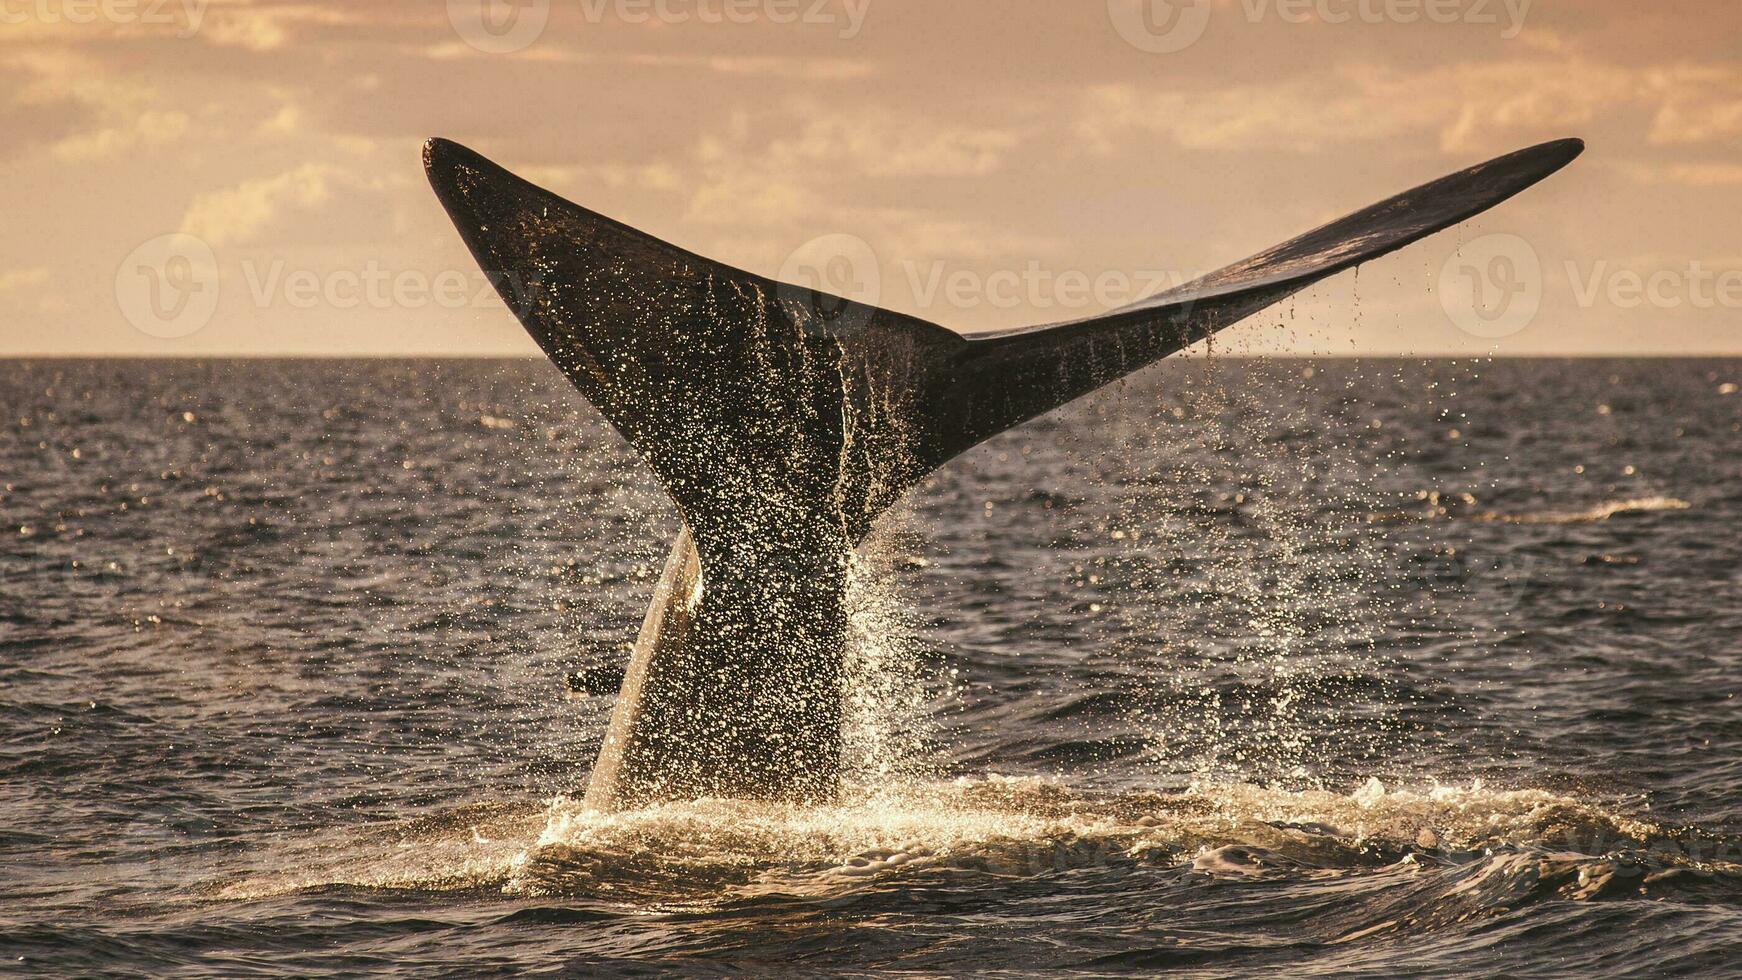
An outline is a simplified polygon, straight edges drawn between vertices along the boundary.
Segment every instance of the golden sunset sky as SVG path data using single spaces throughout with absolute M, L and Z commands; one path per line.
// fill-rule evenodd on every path
M 420 146 L 429 135 L 454 139 L 582 204 L 700 253 L 770 276 L 808 265 L 819 240 L 853 245 L 849 274 L 855 295 L 965 331 L 1079 317 L 1222 265 L 1409 186 L 1519 147 L 1570 135 L 1590 144 L 1573 166 L 1484 217 L 1326 283 L 1225 335 L 1225 350 L 1330 354 L 1742 353 L 1742 6 L 1705 0 L 1196 0 L 675 0 L 356 0 L 340 3 L 215 0 L 0 0 L 0 354 L 214 355 L 219 354 L 534 354 L 535 348 L 483 283 L 421 173 Z

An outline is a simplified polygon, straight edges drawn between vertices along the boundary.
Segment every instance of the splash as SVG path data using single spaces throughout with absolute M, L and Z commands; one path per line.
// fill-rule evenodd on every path
M 890 787 L 858 787 L 847 801 L 825 807 L 714 799 L 603 813 L 562 797 L 538 807 L 471 807 L 443 817 L 378 827 L 344 844 L 330 837 L 300 841 L 266 856 L 277 870 L 212 887 L 210 897 L 238 900 L 334 886 L 441 891 L 488 889 L 512 896 L 598 899 L 637 909 L 712 907 L 761 895 L 842 895 L 888 883 L 1026 878 L 1095 869 L 1121 874 L 1168 869 L 1214 878 L 1245 878 L 1445 874 L 1432 902 L 1480 899 L 1483 907 L 1499 907 L 1549 880 L 1552 893 L 1576 899 L 1603 897 L 1617 881 L 1637 890 L 1652 873 L 1664 888 L 1681 872 L 1733 888 L 1742 884 L 1742 840 L 1711 840 L 1704 855 L 1688 845 L 1688 832 L 1630 816 L 1607 804 L 1543 790 L 1429 783 L 1391 788 L 1372 778 L 1352 792 L 1282 790 L 1249 784 L 1197 784 L 1180 793 L 1090 793 L 1049 780 L 993 776 Z
M 899 591 L 899 580 L 887 566 L 896 558 L 887 544 L 855 555 L 849 568 L 848 587 L 849 626 L 843 675 L 843 772 L 847 780 L 870 786 L 893 787 L 910 783 L 935 769 L 932 678 L 924 671 L 923 644 L 910 622 L 909 605 Z

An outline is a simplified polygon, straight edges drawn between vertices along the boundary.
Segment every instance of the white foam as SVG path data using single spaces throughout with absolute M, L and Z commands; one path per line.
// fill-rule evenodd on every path
M 1543 790 L 1436 784 L 1392 788 L 1373 778 L 1348 793 L 1281 790 L 1247 784 L 1197 784 L 1180 793 L 1090 794 L 1050 780 L 988 776 L 858 792 L 840 805 L 816 806 L 719 799 L 664 804 L 612 814 L 588 809 L 576 799 L 556 798 L 538 807 L 503 808 L 482 820 L 438 822 L 426 829 L 387 827 L 346 844 L 330 835 L 298 842 L 265 856 L 273 869 L 215 890 L 220 897 L 243 898 L 334 884 L 433 890 L 495 886 L 515 894 L 609 893 L 630 901 L 656 892 L 660 900 L 711 900 L 740 889 L 827 889 L 910 874 L 958 870 L 1020 877 L 1117 861 L 1186 866 L 1205 873 L 1246 875 L 1370 867 L 1374 852 L 1476 855 L 1482 847 L 1517 844 L 1561 849 L 1569 826 L 1593 840 L 1579 851 L 1600 854 L 1616 841 L 1650 839 L 1658 828 L 1571 797 Z

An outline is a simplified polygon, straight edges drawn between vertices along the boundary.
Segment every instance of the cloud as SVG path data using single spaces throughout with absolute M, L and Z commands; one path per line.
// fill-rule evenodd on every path
M 344 178 L 337 168 L 319 164 L 308 164 L 293 171 L 245 182 L 239 185 L 194 197 L 182 221 L 182 230 L 215 246 L 254 240 L 262 231 L 288 213 L 311 210 L 331 200 L 334 185 Z
M 26 81 L 13 91 L 13 112 L 33 112 L 38 117 L 66 111 L 83 125 L 55 127 L 61 131 L 49 143 L 49 152 L 63 162 L 85 162 L 113 157 L 141 145 L 163 145 L 185 136 L 191 123 L 186 112 L 156 107 L 157 93 L 151 86 L 110 78 L 99 63 L 77 53 L 49 48 L 12 53 L 4 67 L 20 73 Z
M 50 150 L 59 159 L 70 162 L 85 161 L 112 157 L 139 145 L 161 145 L 181 138 L 188 131 L 189 117 L 183 112 L 147 110 L 126 123 L 76 135 L 56 142 Z
M 0 100 L 0 132 L 7 134 L 5 144 L 0 147 L 0 158 L 16 155 L 38 146 L 62 141 L 92 125 L 96 118 L 88 106 L 74 99 L 65 97 L 55 100 L 40 98 L 28 102 L 20 100 L 8 101 Z M 25 83 L 23 76 L 12 72 L 0 72 L 0 91 L 18 91 Z
M 782 78 L 811 81 L 829 81 L 864 78 L 875 74 L 874 66 L 864 60 L 841 58 L 724 57 L 718 56 L 703 59 L 702 66 L 719 73 Z
M 875 65 L 863 59 L 768 56 L 683 55 L 638 53 L 603 53 L 567 47 L 548 41 L 521 50 L 505 53 L 492 53 L 458 40 L 445 40 L 416 48 L 417 53 L 427 59 L 439 61 L 475 60 L 488 62 L 506 58 L 532 63 L 668 69 L 684 73 L 706 72 L 724 75 L 817 82 L 862 79 L 876 74 Z
M 1649 136 L 1651 143 L 1662 145 L 1682 145 L 1730 142 L 1742 137 L 1742 71 L 1726 68 L 1704 67 L 1680 67 L 1652 72 L 1649 79 L 1652 88 L 1663 94 Z
M 828 194 L 830 184 L 847 177 L 892 178 L 909 181 L 984 177 L 999 170 L 1024 136 L 1015 128 L 963 125 L 956 122 L 869 108 L 848 115 L 805 104 L 792 104 L 779 114 L 753 119 L 745 113 L 736 114 L 722 130 L 700 139 L 690 165 L 698 172 L 689 214 L 692 219 L 719 223 L 778 224 L 800 216 Z
M 1325 82 L 1305 85 L 1241 86 L 1210 91 L 1147 93 L 1128 83 L 1096 86 L 1083 95 L 1076 123 L 1077 133 L 1093 151 L 1108 152 L 1135 133 L 1159 133 L 1184 148 L 1213 150 L 1278 149 L 1311 152 L 1354 139 L 1370 139 L 1391 134 L 1400 127 L 1399 119 L 1370 111 L 1359 100 L 1337 97 L 1336 87 Z
M 358 8 L 386 8 L 388 4 L 346 5 L 246 0 L 142 0 L 77 4 L 71 0 L 28 2 L 13 0 L 0 6 L 0 15 L 8 41 L 84 43 L 104 39 L 126 42 L 166 39 L 223 47 L 236 47 L 259 52 L 283 48 L 298 39 L 299 29 L 306 26 L 385 26 L 393 17 L 374 18 L 379 9 L 366 11 Z
M 968 126 L 880 113 L 849 116 L 837 115 L 811 121 L 797 137 L 774 142 L 769 151 L 777 158 L 797 162 L 839 161 L 868 176 L 913 178 L 934 177 L 981 177 L 998 170 L 1021 138 L 1016 131 L 1004 128 Z
M 249 3 L 223 2 L 212 7 L 207 13 L 197 35 L 201 40 L 217 46 L 236 47 L 258 52 L 281 49 L 294 40 L 301 29 L 310 26 L 363 26 L 370 21 L 362 12 L 345 6 L 294 3 L 262 6 Z
M 1487 150 L 1516 142 L 1516 134 L 1534 134 L 1584 123 L 1634 96 L 1627 73 L 1573 59 L 1544 59 L 1502 64 L 1465 64 L 1410 72 L 1364 64 L 1309 77 L 1199 91 L 1176 91 L 1149 95 L 1126 83 L 1095 87 L 1085 97 L 1078 129 L 1091 147 L 1106 151 L 1132 130 L 1160 133 L 1185 148 L 1217 150 L 1289 150 L 1311 154 L 1346 147 L 1350 142 L 1380 140 L 1418 132 L 1434 133 L 1443 151 L 1456 152 Z
M 561 186 L 576 188 L 597 185 L 615 190 L 638 188 L 659 191 L 679 191 L 686 185 L 678 168 L 670 163 L 656 161 L 643 164 L 608 163 L 566 166 L 532 166 L 521 169 L 521 174 L 529 180 L 547 187 Z
M 48 267 L 38 266 L 0 272 L 0 293 L 38 285 L 47 282 L 51 275 L 51 271 Z
M 845 231 L 866 241 L 888 264 L 882 271 L 897 292 L 905 278 L 894 264 L 895 256 L 948 258 L 956 262 L 1005 264 L 1059 252 L 1068 242 L 1015 229 L 1008 222 L 959 213 L 962 186 L 1005 173 L 1012 158 L 1031 137 L 1024 125 L 990 125 L 982 119 L 962 120 L 864 105 L 852 113 L 830 112 L 806 100 L 792 100 L 775 109 L 736 113 L 697 142 L 689 153 L 661 163 L 661 171 L 676 175 L 671 186 L 688 195 L 682 222 L 712 237 L 697 246 L 749 268 L 773 272 L 793 250 L 819 235 Z M 902 295 L 885 297 L 900 306 Z
M 1640 142 L 1690 144 L 1742 137 L 1742 74 L 1725 67 L 1672 66 L 1631 69 L 1536 45 L 1523 57 L 1497 62 L 1467 62 L 1412 71 L 1366 63 L 1333 72 L 1197 91 L 1146 92 L 1129 83 L 1095 86 L 1083 95 L 1076 129 L 1091 149 L 1106 153 L 1135 134 L 1158 134 L 1185 148 L 1212 150 L 1322 152 L 1338 150 L 1353 141 L 1384 140 L 1415 133 L 1430 134 L 1447 153 L 1495 152 L 1523 140 L 1559 135 L 1609 120 L 1627 122 L 1629 111 L 1640 111 L 1651 123 Z
M 294 137 L 304 128 L 305 118 L 302 108 L 293 102 L 286 100 L 272 117 L 261 122 L 255 130 L 258 135 L 265 137 Z

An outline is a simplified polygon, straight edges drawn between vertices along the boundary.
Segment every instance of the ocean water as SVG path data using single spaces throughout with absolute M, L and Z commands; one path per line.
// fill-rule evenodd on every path
M 1196 357 L 1172 361 L 982 446 L 945 468 L 884 520 L 857 567 L 850 786 L 827 808 L 707 801 L 599 815 L 578 803 L 611 701 L 568 694 L 566 672 L 622 662 L 676 526 L 641 465 L 548 364 L 531 361 L 32 361 L 7 363 L 0 393 L 0 970 L 27 974 L 487 976 L 500 973 L 1085 974 L 1465 976 L 1737 975 L 1742 950 L 1742 361 L 1278 361 Z

